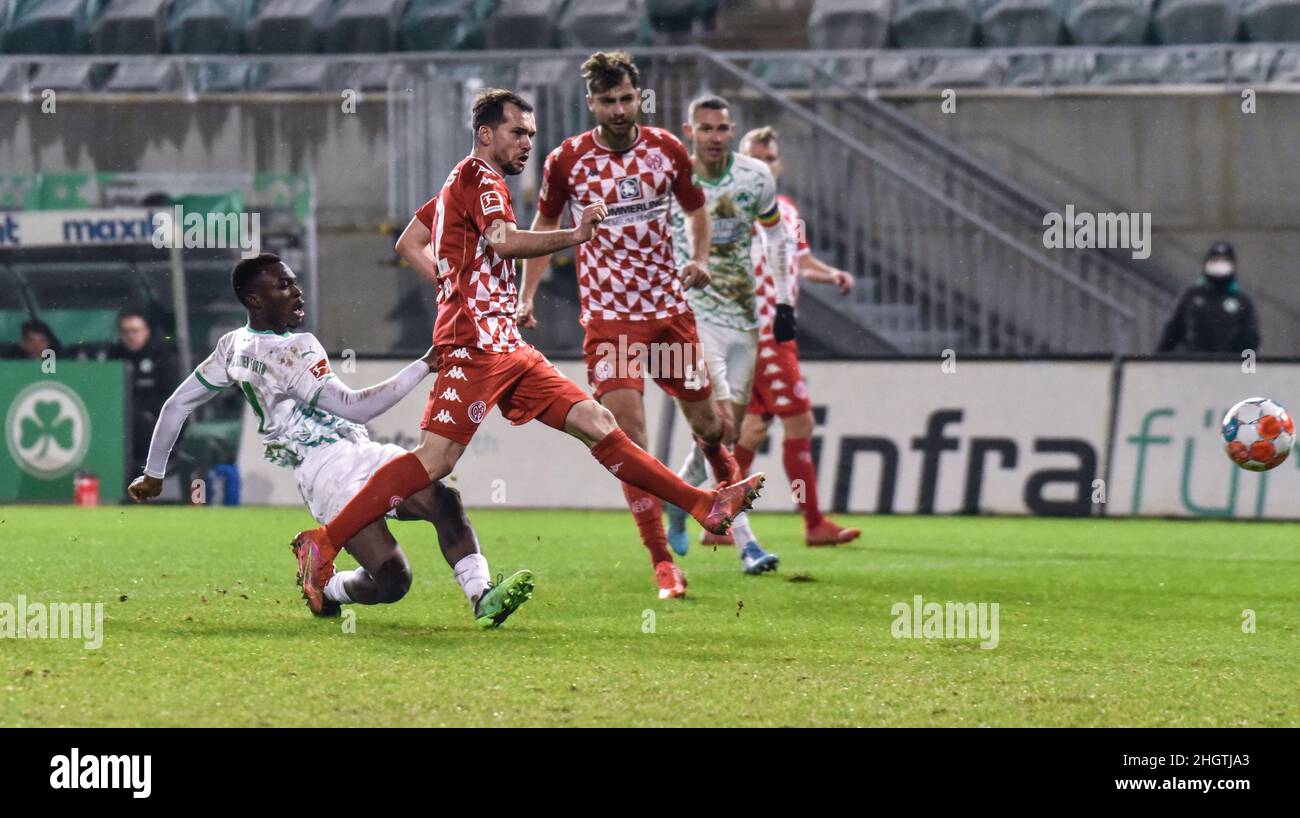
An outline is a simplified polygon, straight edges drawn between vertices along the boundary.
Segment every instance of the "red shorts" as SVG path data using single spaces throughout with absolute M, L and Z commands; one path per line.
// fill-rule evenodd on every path
M 520 425 L 536 418 L 555 428 L 562 429 L 571 406 L 592 397 L 563 375 L 533 346 L 525 344 L 508 353 L 499 353 L 472 348 L 447 346 L 439 348 L 440 369 L 426 405 L 420 428 L 467 446 L 491 407 L 499 405 L 502 415 L 514 425 Z
M 696 329 L 693 312 L 687 311 L 675 316 L 638 321 L 591 319 L 586 323 L 583 351 L 589 380 L 597 399 L 616 389 L 631 388 L 643 394 L 645 377 L 650 377 L 670 396 L 691 402 L 712 398 L 712 389 Z
M 750 402 L 746 410 L 748 414 L 760 415 L 765 418 L 794 416 L 811 411 L 812 407 L 807 387 L 799 367 L 797 342 L 793 341 L 778 343 L 769 338 L 760 341 Z

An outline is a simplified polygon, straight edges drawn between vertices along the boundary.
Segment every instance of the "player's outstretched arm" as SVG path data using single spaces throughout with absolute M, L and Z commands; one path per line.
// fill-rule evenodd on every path
M 160 493 L 168 459 L 184 423 L 196 408 L 211 399 L 218 391 L 204 385 L 192 372 L 164 403 L 153 432 L 144 474 L 134 480 L 128 487 L 128 495 L 138 503 L 155 497 Z
M 534 299 L 541 280 L 551 262 L 551 254 L 544 254 L 527 259 L 524 264 L 522 278 L 520 284 L 520 293 L 516 317 L 519 326 L 525 328 L 534 328 L 538 324 L 534 310 Z M 539 209 L 529 230 L 536 232 L 553 231 L 560 228 L 560 216 L 546 216 Z
M 413 218 L 398 238 L 395 249 L 399 256 L 423 278 L 432 283 L 437 284 L 437 270 L 429 249 L 432 233 L 418 218 Z
M 366 423 L 390 409 L 417 387 L 426 376 L 437 368 L 437 353 L 433 347 L 424 356 L 408 365 L 391 377 L 377 384 L 358 390 L 353 390 L 334 377 L 326 378 L 313 400 L 318 408 L 354 423 Z
M 835 284 L 840 290 L 841 295 L 847 295 L 853 290 L 854 282 L 852 275 L 846 271 L 835 268 L 818 259 L 810 252 L 805 252 L 799 259 L 799 271 L 801 276 L 816 283 Z
M 507 259 L 522 258 L 526 259 L 547 256 L 555 252 L 590 240 L 594 235 L 597 227 L 607 214 L 606 202 L 599 201 L 585 207 L 575 228 L 544 231 L 522 230 L 512 222 L 504 219 L 493 222 L 485 233 L 486 239 L 498 255 Z

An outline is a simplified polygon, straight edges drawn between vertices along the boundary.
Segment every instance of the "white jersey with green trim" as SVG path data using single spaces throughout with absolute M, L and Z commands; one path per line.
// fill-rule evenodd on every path
M 706 207 L 712 222 L 712 238 L 709 262 L 711 281 L 706 287 L 687 290 L 688 301 L 698 321 L 739 330 L 756 329 L 759 324 L 754 265 L 751 255 L 755 223 L 763 216 L 777 213 L 777 193 L 775 180 L 768 166 L 761 161 L 733 151 L 727 166 L 720 178 L 713 180 L 704 179 L 695 173 L 694 180 L 706 195 Z M 684 214 L 679 207 L 673 207 L 674 250 L 678 267 L 684 266 L 691 258 Z
M 325 380 L 333 378 L 326 351 L 311 333 L 277 333 L 253 330 L 246 326 L 223 335 L 211 355 L 196 368 L 195 375 L 204 386 L 216 390 L 234 387 L 239 389 L 257 417 L 267 460 L 277 465 L 296 468 L 311 451 L 345 439 L 360 441 L 369 439 L 365 427 L 319 409 L 315 405 Z

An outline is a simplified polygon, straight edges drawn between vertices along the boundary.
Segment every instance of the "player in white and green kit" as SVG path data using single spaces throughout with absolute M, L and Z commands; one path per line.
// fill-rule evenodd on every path
M 313 334 L 293 332 L 305 318 L 303 295 L 293 271 L 275 255 L 264 254 L 238 263 L 231 274 L 234 291 L 248 311 L 248 324 L 221 337 L 215 349 L 166 401 L 155 427 L 145 471 L 127 490 L 138 502 L 158 496 L 168 460 L 185 419 L 199 406 L 224 389 L 235 388 L 244 396 L 256 417 L 267 461 L 293 470 L 300 491 L 314 517 L 323 523 L 338 513 L 382 464 L 407 453 L 401 447 L 371 441 L 363 424 L 391 408 L 416 387 L 437 365 L 434 350 L 379 384 L 358 391 L 346 387 L 331 373 L 327 354 Z M 479 627 L 496 627 L 532 595 L 532 574 L 524 570 L 495 585 L 456 491 L 436 483 L 396 504 L 390 514 L 401 520 L 425 519 L 434 524 L 441 549 L 470 602 Z M 337 616 L 341 603 L 375 604 L 396 602 L 412 584 L 409 562 L 381 519 L 361 531 L 344 545 L 362 567 L 333 574 L 325 585 L 322 604 L 311 611 L 318 616 Z
M 685 133 L 692 150 L 694 180 L 704 192 L 712 227 L 708 285 L 687 292 L 713 388 L 713 396 L 727 425 L 724 445 L 733 446 L 750 397 L 759 339 L 759 322 L 755 272 L 751 249 L 756 224 L 764 233 L 770 263 L 785 276 L 787 244 L 778 206 L 775 178 L 765 163 L 731 150 L 735 131 L 727 102 L 717 96 L 705 96 L 691 102 Z M 760 573 L 777 568 L 778 556 L 762 551 L 743 513 L 733 522 L 730 538 L 704 533 L 705 544 L 735 542 L 745 573 Z M 785 281 L 778 281 L 777 292 L 786 294 L 778 306 L 773 331 L 781 338 L 795 337 L 794 315 Z M 682 213 L 674 211 L 674 249 L 680 267 L 693 256 Z M 670 507 L 668 541 L 678 554 L 686 553 L 685 513 Z M 683 478 L 697 486 L 707 478 L 706 462 L 696 447 L 681 471 Z

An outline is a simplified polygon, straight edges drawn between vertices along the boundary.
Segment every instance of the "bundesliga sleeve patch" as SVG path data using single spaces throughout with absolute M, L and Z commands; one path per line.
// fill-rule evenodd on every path
M 481 211 L 484 216 L 494 213 L 504 213 L 504 200 L 500 192 L 495 190 L 481 192 L 480 199 Z
M 331 374 L 329 364 L 327 359 L 322 359 L 310 367 L 310 371 L 314 378 L 320 380 Z

